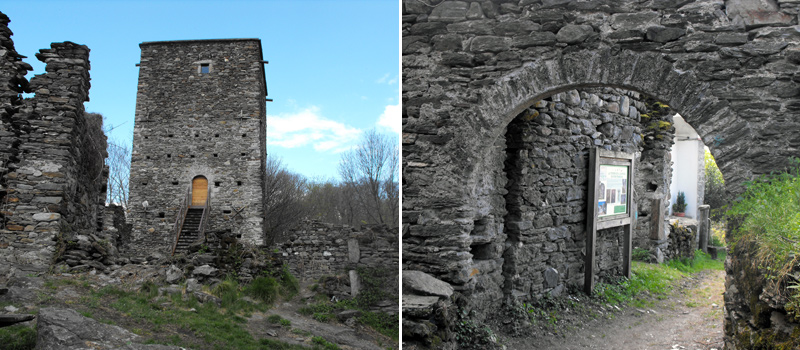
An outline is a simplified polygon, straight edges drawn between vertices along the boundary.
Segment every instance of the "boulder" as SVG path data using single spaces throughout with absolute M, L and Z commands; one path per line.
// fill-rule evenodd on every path
M 424 295 L 442 296 L 449 298 L 454 292 L 453 287 L 449 284 L 421 271 L 407 270 L 402 271 L 402 280 L 404 291 Z
M 139 336 L 118 326 L 103 324 L 89 318 L 83 317 L 75 311 L 70 309 L 44 308 L 39 310 L 38 323 L 37 350 L 58 350 L 97 349 L 162 350 L 179 350 L 181 347 L 160 345 L 145 345 L 140 343 L 146 340 Z
M 172 284 L 177 282 L 183 278 L 183 271 L 175 265 L 172 265 L 167 269 L 166 274 L 166 281 L 167 283 Z
M 193 275 L 197 275 L 207 277 L 211 277 L 216 276 L 219 270 L 209 265 L 201 265 L 203 266 L 196 267 L 192 272 Z

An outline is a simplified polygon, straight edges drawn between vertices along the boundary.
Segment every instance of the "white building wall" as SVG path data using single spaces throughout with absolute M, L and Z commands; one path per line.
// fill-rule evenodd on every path
M 670 195 L 671 193 L 669 213 L 672 214 L 672 204 L 676 203 L 679 190 L 685 192 L 687 207 L 685 212 L 687 217 L 693 218 L 697 218 L 697 214 L 698 206 L 702 204 L 704 184 L 704 145 L 695 130 L 690 126 L 677 114 L 674 118 L 674 123 L 676 130 L 675 143 L 672 148 L 671 153 L 673 165 L 672 179 L 670 187 Z

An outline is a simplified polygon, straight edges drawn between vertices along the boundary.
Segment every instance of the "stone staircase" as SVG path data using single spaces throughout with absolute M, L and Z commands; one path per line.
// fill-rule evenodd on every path
M 190 244 L 199 239 L 199 230 L 203 215 L 204 208 L 188 208 L 181 230 L 179 238 L 175 249 L 175 253 L 186 252 Z

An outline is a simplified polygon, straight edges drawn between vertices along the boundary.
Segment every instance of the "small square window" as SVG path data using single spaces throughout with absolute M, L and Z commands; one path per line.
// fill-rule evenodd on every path
M 221 184 L 221 182 L 218 182 L 218 181 L 214 183 L 215 185 L 215 187 L 219 187 Z
M 242 185 L 242 181 L 237 181 L 237 186 L 241 186 Z
M 206 63 L 201 63 L 200 66 L 200 73 L 202 74 L 206 74 L 210 73 L 210 64 Z
M 218 157 L 218 155 L 219 154 L 215 153 L 214 152 L 213 157 Z

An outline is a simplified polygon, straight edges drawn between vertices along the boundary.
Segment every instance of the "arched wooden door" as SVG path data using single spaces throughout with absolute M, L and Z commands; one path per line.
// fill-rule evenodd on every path
M 192 195 L 191 206 L 205 206 L 208 194 L 208 180 L 202 176 L 197 176 L 192 181 Z

